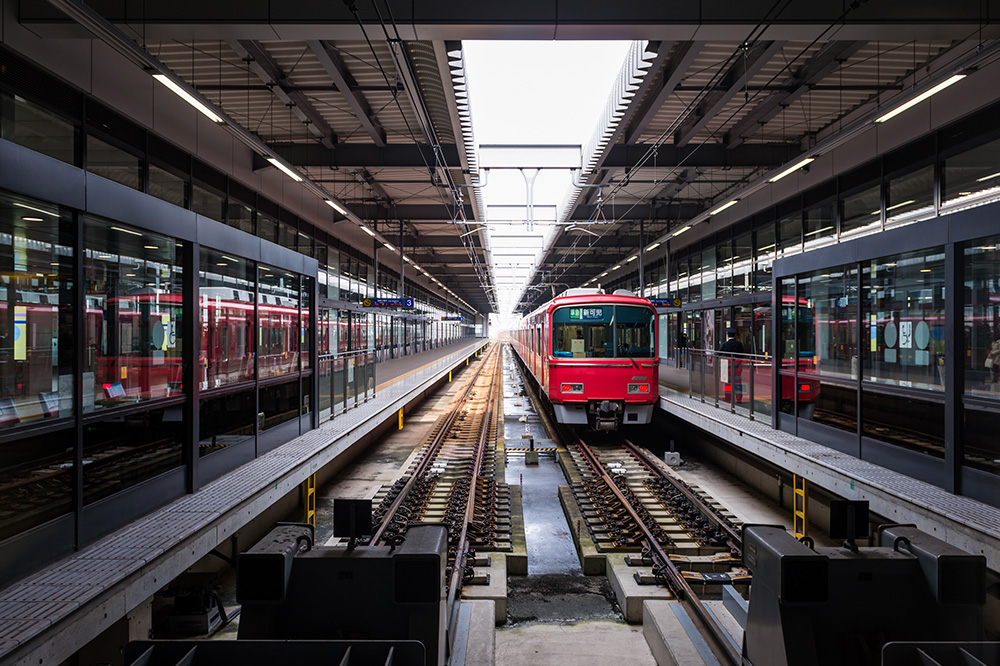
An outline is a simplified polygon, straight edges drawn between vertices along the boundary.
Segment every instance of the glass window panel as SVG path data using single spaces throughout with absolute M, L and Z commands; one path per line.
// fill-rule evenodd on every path
M 203 457 L 219 450 L 242 444 L 254 442 L 257 424 L 256 396 L 253 390 L 231 393 L 201 401 L 199 415 L 200 419 L 199 434 L 199 456 Z
M 200 266 L 200 301 L 202 332 L 202 344 L 199 375 L 202 390 L 254 380 L 254 269 L 253 262 L 202 247 Z
M 964 249 L 964 292 L 965 296 L 964 309 L 964 392 L 965 410 L 963 448 L 965 464 L 994 473 L 1000 473 L 1000 440 L 997 436 L 1000 426 L 1000 248 L 1000 235 L 971 243 Z
M 810 209 L 805 212 L 803 218 L 803 227 L 804 247 L 806 251 L 832 243 L 835 239 L 836 225 L 836 210 L 835 205 L 833 201 Z
M 69 164 L 77 164 L 76 153 L 76 129 L 74 125 L 16 96 L 0 95 L 0 138 L 4 139 Z
M 886 214 L 886 225 L 896 224 L 926 219 L 934 215 L 934 166 L 928 166 L 913 172 L 889 181 L 887 189 Z
M 716 272 L 717 282 L 717 297 L 724 298 L 732 295 L 732 259 L 733 255 L 732 244 L 731 240 L 722 240 L 716 244 L 716 262 L 717 268 Z
M 852 232 L 865 233 L 881 229 L 881 202 L 880 187 L 877 185 L 858 193 L 846 196 L 843 200 L 843 211 L 841 223 L 841 233 L 846 234 Z
M 782 255 L 787 256 L 801 252 L 802 248 L 802 217 L 799 213 L 785 218 L 780 221 L 778 225 L 779 231 L 779 248 Z
M 858 307 L 857 270 L 852 267 L 834 267 L 799 277 L 798 309 L 797 318 L 799 322 L 799 416 L 815 420 L 853 433 L 857 431 L 857 325 Z
M 271 242 L 277 243 L 278 239 L 278 224 L 276 220 L 269 216 L 257 213 L 257 234 L 262 238 Z
M 148 194 L 183 208 L 186 206 L 186 180 L 158 166 L 150 164 L 148 168 L 149 172 Z
M 0 542 L 73 511 L 74 465 L 75 429 L 71 428 L 18 440 L 0 445 Z
M 310 312 L 313 305 L 313 298 L 314 280 L 310 277 L 303 276 L 301 280 L 302 284 L 302 291 L 300 317 L 300 349 L 301 367 L 304 371 L 310 368 L 310 361 L 312 341 L 311 339 L 312 335 L 311 328 L 309 324 Z
M 294 227 L 284 223 L 279 223 L 279 232 L 278 243 L 287 248 L 292 250 L 296 250 L 297 238 L 297 232 Z
M 36 200 L 0 194 L 0 347 L 0 431 L 38 421 L 73 415 L 73 339 L 72 309 L 73 255 L 72 223 L 56 207 Z
M 613 337 L 614 305 L 594 305 L 592 306 L 568 307 L 556 309 L 552 316 L 552 342 L 553 356 L 569 358 L 614 357 Z
M 733 273 L 732 294 L 737 296 L 753 292 L 752 276 L 753 256 L 751 242 L 752 235 L 749 232 L 738 236 L 734 239 L 732 260 L 733 266 Z
M 113 146 L 93 136 L 87 135 L 87 171 L 138 190 L 142 190 L 142 160 L 128 152 Z
M 267 430 L 297 418 L 300 413 L 299 383 L 297 379 L 286 383 L 264 387 L 259 390 L 260 411 L 264 414 L 262 430 Z
M 191 210 L 206 217 L 220 222 L 224 220 L 224 198 L 197 185 L 192 185 Z
M 84 425 L 83 502 L 89 504 L 183 465 L 182 451 L 184 436 L 182 404 Z
M 230 202 L 228 208 L 227 223 L 231 226 L 251 234 L 255 233 L 254 232 L 253 210 L 249 207 L 241 203 L 235 202 Z
M 1000 193 L 1000 140 L 996 140 L 945 160 L 942 169 L 942 205 L 956 205 L 969 204 L 993 198 Z
M 84 220 L 86 309 L 84 374 L 83 378 L 84 412 L 148 400 L 181 395 L 182 365 L 182 287 L 181 246 L 173 239 L 88 217 Z
M 864 347 L 864 380 L 905 387 L 916 387 L 940 390 L 944 387 L 944 252 L 940 247 L 930 250 L 887 257 L 864 265 L 866 295 L 863 328 L 869 341 Z
M 700 292 L 701 300 L 710 300 L 716 298 L 716 257 L 714 248 L 710 248 L 701 252 L 700 257 L 701 261 L 700 268 Z
M 260 265 L 259 271 L 258 336 L 259 355 L 258 360 L 258 370 L 260 379 L 298 371 L 299 327 L 299 310 L 300 300 L 298 276 L 282 270 Z
M 756 231 L 756 243 L 754 281 L 758 292 L 770 292 L 772 288 L 772 264 L 777 251 L 775 228 L 773 224 L 767 224 Z
M 775 318 L 780 322 L 778 351 L 780 355 L 779 378 L 781 383 L 779 399 L 781 412 L 790 414 L 794 413 L 794 397 L 793 388 L 799 348 L 810 348 L 809 340 L 802 341 L 800 333 L 808 333 L 810 327 L 808 319 L 810 313 L 807 309 L 803 315 L 806 320 L 804 328 L 798 324 L 795 303 L 795 285 L 796 281 L 794 277 L 781 278 L 781 292 L 780 296 L 781 308 L 780 316 Z

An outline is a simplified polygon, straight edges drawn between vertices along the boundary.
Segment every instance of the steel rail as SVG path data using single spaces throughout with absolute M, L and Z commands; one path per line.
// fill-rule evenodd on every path
M 622 493 L 597 457 L 583 439 L 576 435 L 575 445 L 587 463 L 612 491 L 646 537 L 646 545 L 654 560 L 659 561 L 669 587 L 681 603 L 689 607 L 694 613 L 696 619 L 701 622 L 712 639 L 716 653 L 724 658 L 734 666 L 739 666 L 742 662 L 742 656 L 725 637 L 726 633 L 701 601 L 694 593 L 688 582 L 670 559 L 648 527 Z
M 476 371 L 461 395 L 453 410 L 449 413 L 421 458 L 413 472 L 383 516 L 381 523 L 369 542 L 370 545 L 377 545 L 383 536 L 399 508 L 403 503 L 418 478 L 425 474 L 438 454 L 462 407 L 466 402 L 476 382 L 486 365 L 486 359 L 495 352 L 495 345 L 488 353 L 486 358 Z
M 454 607 L 464 574 L 467 546 L 468 528 L 474 517 L 477 481 L 482 470 L 482 464 L 489 438 L 495 411 L 495 404 L 498 393 L 496 389 L 501 377 L 502 365 L 497 358 L 494 374 L 485 403 L 484 415 L 475 448 L 469 493 L 466 504 L 466 510 L 459 539 L 456 546 L 455 559 L 450 580 L 446 607 L 449 617 L 453 617 Z M 483 369 L 488 364 L 484 360 Z
M 626 438 L 622 446 L 653 474 L 667 481 L 676 489 L 693 505 L 698 508 L 704 517 L 713 523 L 715 527 L 722 530 L 726 533 L 730 548 L 742 553 L 742 537 L 738 530 L 719 515 L 685 484 L 667 474 L 655 463 L 651 459 L 648 453 Z

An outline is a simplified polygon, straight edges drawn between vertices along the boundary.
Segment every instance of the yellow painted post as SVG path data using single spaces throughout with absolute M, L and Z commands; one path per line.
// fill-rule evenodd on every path
M 402 431 L 403 427 L 404 412 L 403 408 L 400 408 L 398 415 L 398 429 Z
M 316 490 L 315 488 L 316 478 L 314 473 L 305 480 L 302 485 L 303 489 L 303 502 L 304 516 L 303 521 L 312 525 L 315 529 L 316 523 Z
M 468 366 L 470 362 L 470 360 L 468 357 L 466 360 L 466 365 Z
M 448 380 L 450 383 L 452 380 L 452 371 L 449 371 Z
M 798 539 L 808 534 L 808 480 L 797 475 L 793 475 L 793 491 L 794 495 L 793 504 L 793 519 L 794 535 Z

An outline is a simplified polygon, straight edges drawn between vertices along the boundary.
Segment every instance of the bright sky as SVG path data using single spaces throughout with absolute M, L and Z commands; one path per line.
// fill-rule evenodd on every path
M 579 41 L 463 41 L 474 132 L 479 146 L 486 144 L 586 144 L 594 131 L 631 42 L 618 41 L 585 42 Z M 519 170 L 491 169 L 483 193 L 494 259 L 493 273 L 498 287 L 498 306 L 502 317 L 492 328 L 506 329 L 509 317 L 537 263 L 553 226 L 537 222 L 531 234 L 526 230 L 526 181 Z M 556 206 L 564 200 L 571 187 L 570 171 L 560 169 L 539 170 L 534 185 L 534 220 L 554 220 Z M 529 166 L 546 157 L 533 150 L 524 153 L 518 164 Z M 481 163 L 493 162 L 480 150 Z M 565 162 L 565 153 L 560 153 L 559 162 Z

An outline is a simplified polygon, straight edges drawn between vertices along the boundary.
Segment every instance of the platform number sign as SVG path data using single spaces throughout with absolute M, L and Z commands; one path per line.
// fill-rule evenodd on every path
M 570 308 L 570 320 L 604 320 L 603 307 L 587 307 L 583 308 Z

